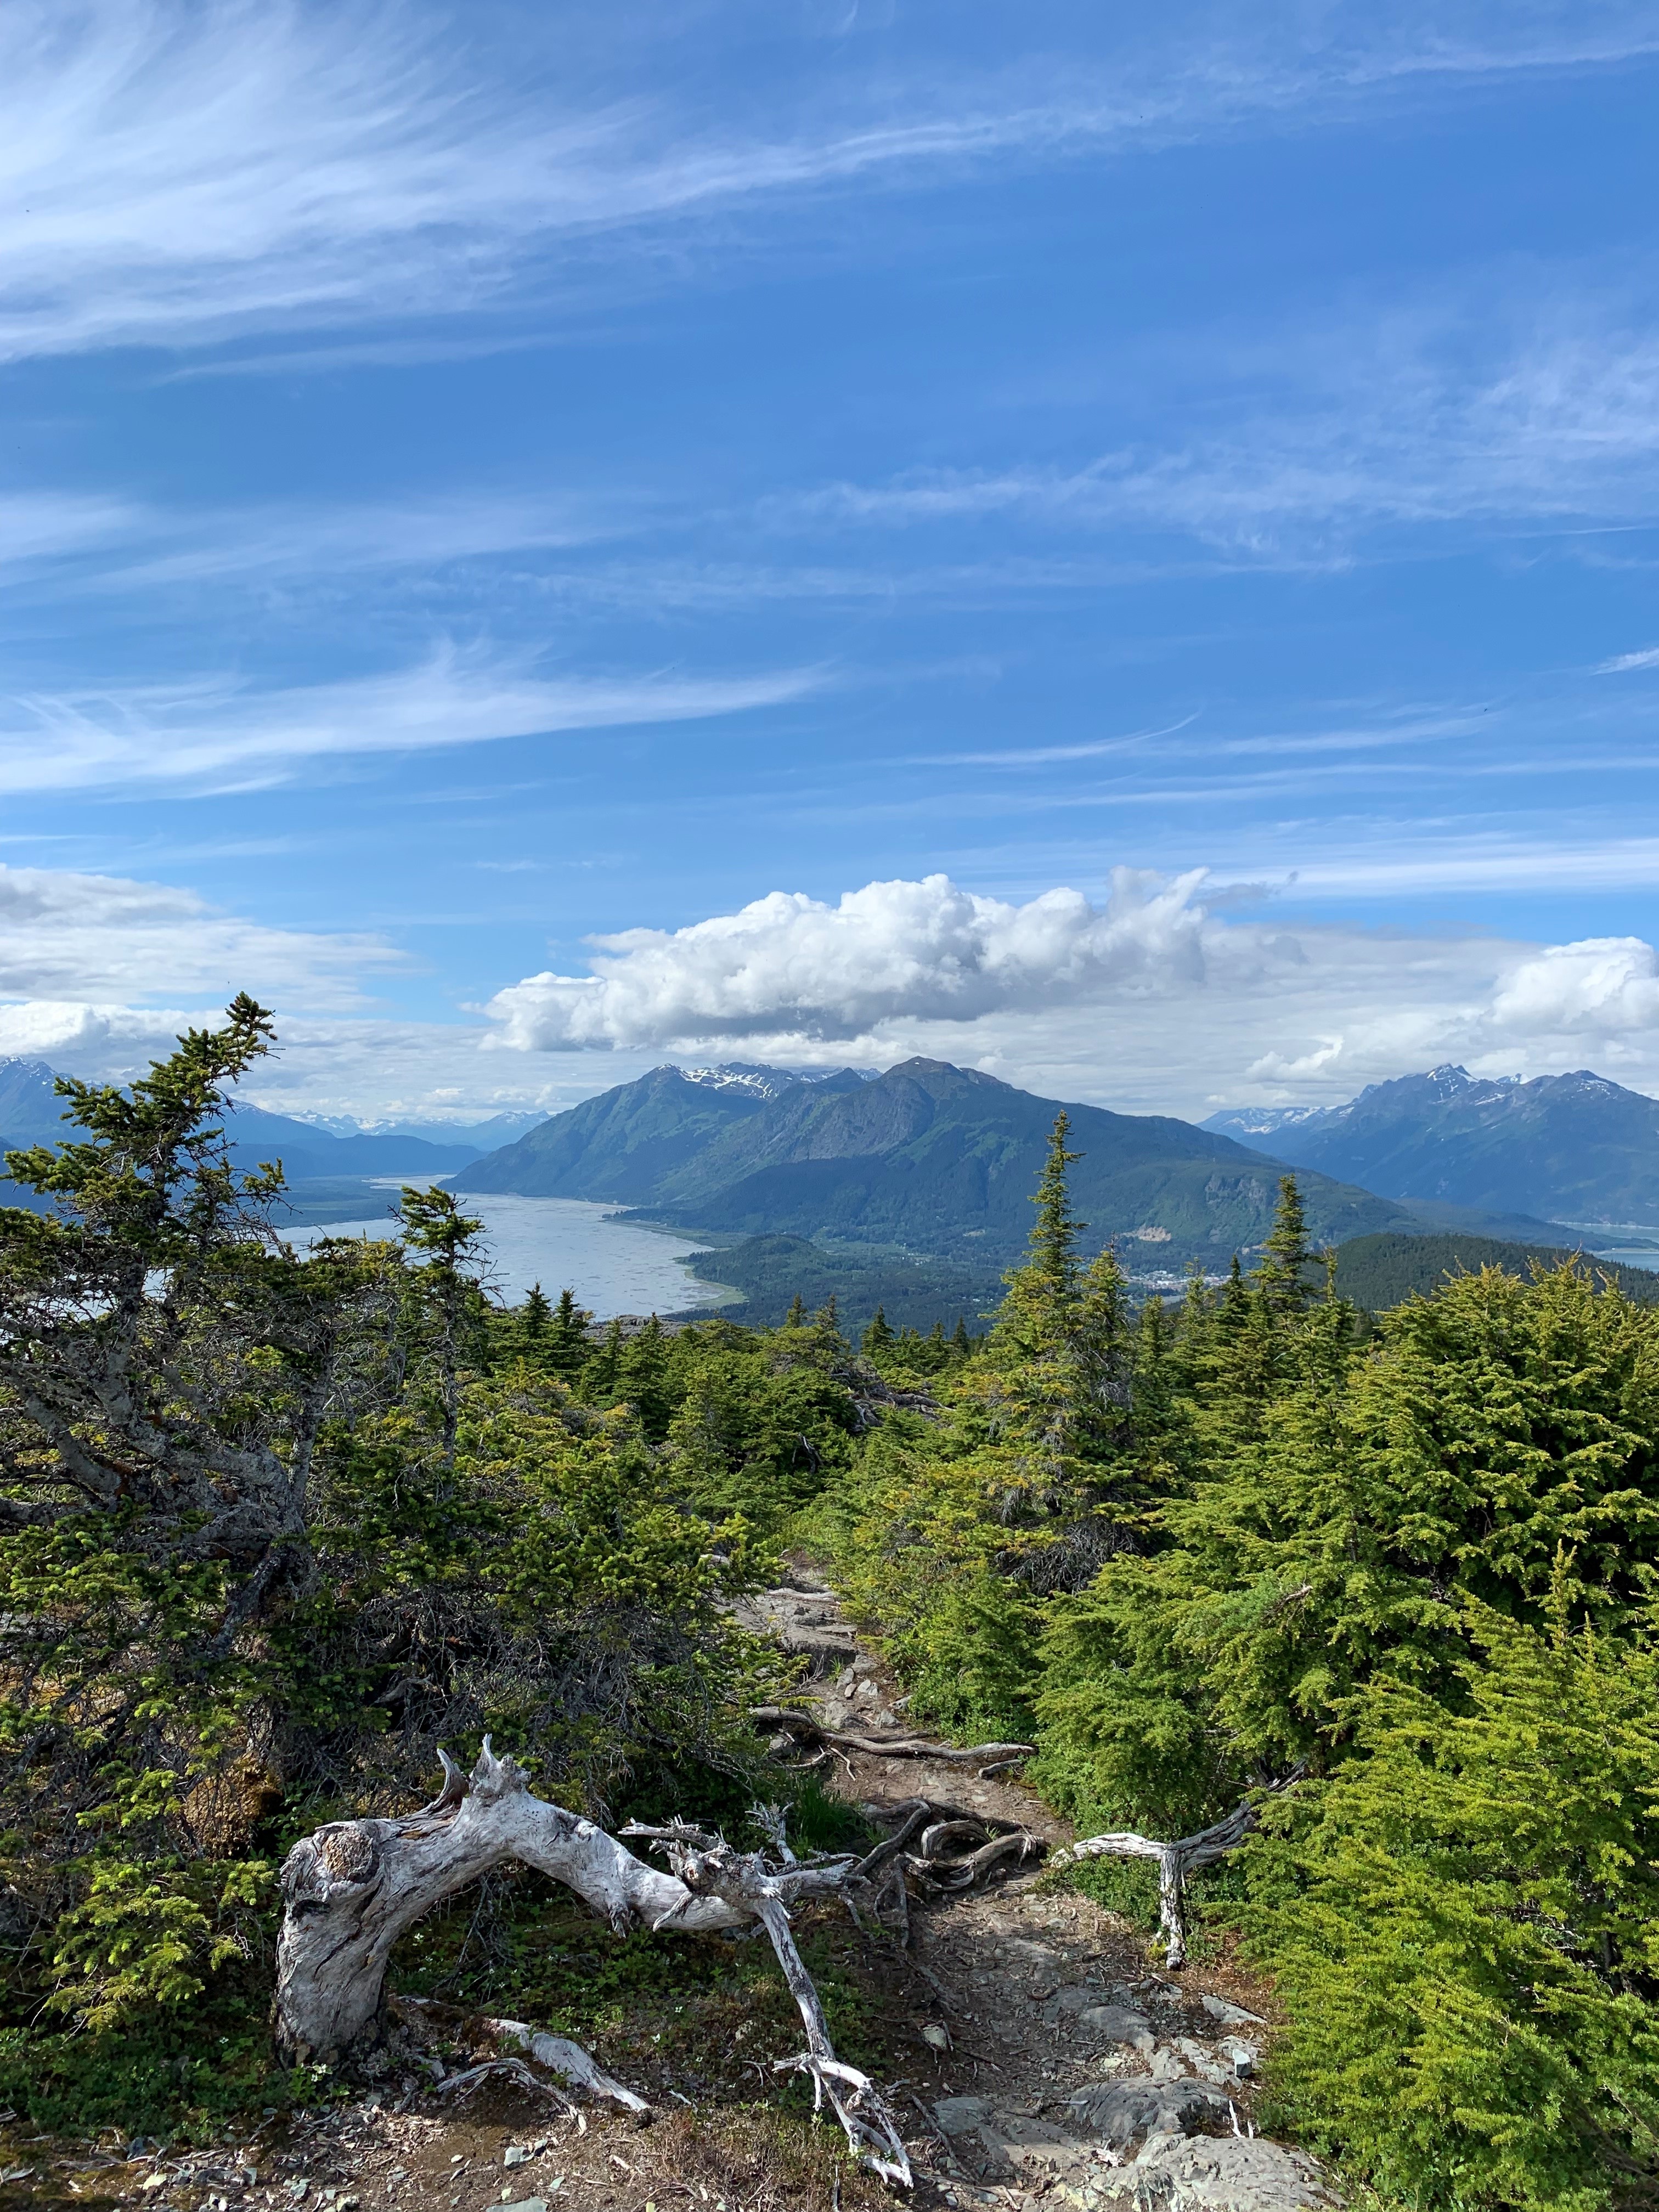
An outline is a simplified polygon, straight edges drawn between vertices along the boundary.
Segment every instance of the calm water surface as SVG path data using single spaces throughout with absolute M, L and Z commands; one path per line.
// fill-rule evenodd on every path
M 598 1202 L 461 1194 L 466 1212 L 484 1221 L 489 1264 L 487 1285 L 495 1299 L 519 1303 L 538 1280 L 550 1299 L 567 1285 L 599 1320 L 618 1314 L 666 1313 L 718 1304 L 733 1293 L 691 1276 L 683 1261 L 702 1242 L 684 1232 L 667 1232 L 607 1218 L 615 1209 Z M 377 1224 L 360 1220 L 292 1231 L 294 1243 L 308 1243 L 325 1236 L 360 1237 L 386 1234 Z M 398 1186 L 388 1182 L 388 1206 Z

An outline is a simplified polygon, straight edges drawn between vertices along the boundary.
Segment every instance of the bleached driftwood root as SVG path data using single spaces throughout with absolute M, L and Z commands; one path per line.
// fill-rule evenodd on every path
M 1023 1743 L 991 1743 L 965 1747 L 946 1746 L 921 1737 L 878 1736 L 830 1728 L 806 1713 L 789 1708 L 764 1706 L 751 1709 L 750 1717 L 759 1727 L 780 1730 L 787 1737 L 884 1758 L 924 1759 L 945 1764 L 1006 1768 L 1035 1754 L 1035 1746 Z
M 380 2016 L 387 1958 L 397 1939 L 435 1905 L 504 1861 L 517 1860 L 537 1868 L 574 1890 L 618 1933 L 656 1924 L 672 1913 L 689 1932 L 738 1926 L 749 1917 L 716 1898 L 692 1899 L 678 1881 L 637 1858 L 594 1823 L 529 1794 L 526 1773 L 512 1759 L 497 1759 L 487 1741 L 470 1778 L 444 1753 L 445 1786 L 432 1804 L 401 1820 L 370 1819 L 328 1825 L 295 1845 L 282 1870 L 285 1911 L 278 1941 L 276 2008 L 279 2042 L 297 2055 L 325 2057 L 349 2048 Z
M 653 2108 L 644 2100 L 608 2075 L 586 2051 L 574 2042 L 538 2031 L 525 2023 L 501 2018 L 480 2017 L 471 2024 L 501 2043 L 519 2047 L 564 2087 L 576 2087 L 615 2103 L 641 2120 L 651 2118 Z M 512 2057 L 483 2063 L 463 2074 L 446 2076 L 439 2086 L 445 2094 L 488 2074 L 506 2070 L 525 2083 L 550 2094 L 548 2087 L 520 2059 Z M 444 2014 L 450 2009 L 428 2000 L 402 1995 L 391 2000 L 391 2008 L 399 2016 Z
M 840 1893 L 890 1856 L 886 1844 L 862 1861 L 846 1856 L 801 1865 L 783 1839 L 781 1819 L 773 1812 L 770 1823 L 775 1868 L 760 1853 L 738 1853 L 717 1836 L 681 1822 L 666 1828 L 629 1826 L 622 1833 L 651 1840 L 665 1849 L 675 1874 L 692 1897 L 719 1899 L 758 1919 L 765 1928 L 805 2028 L 806 2051 L 775 2063 L 775 2070 L 803 2072 L 812 2081 L 815 2113 L 829 2101 L 856 2156 L 884 2179 L 908 2188 L 913 2183 L 908 2157 L 894 2115 L 874 2083 L 865 2074 L 837 2060 L 815 1985 L 794 1944 L 788 1909 L 791 1899 L 814 1894 Z
M 781 1814 L 764 1814 L 775 1864 L 690 1826 L 623 1831 L 667 1845 L 672 1872 L 660 1872 L 592 1822 L 530 1794 L 524 1769 L 495 1755 L 488 1738 L 470 1778 L 444 1753 L 445 1784 L 436 1800 L 403 1820 L 371 1819 L 329 1825 L 293 1847 L 282 1871 L 285 1909 L 277 1948 L 276 2027 L 279 2045 L 300 2059 L 340 2055 L 373 2027 L 380 2015 L 387 1960 L 397 1938 L 434 1905 L 504 1861 L 519 1860 L 564 1883 L 621 1934 L 638 1927 L 707 1933 L 759 1922 L 766 1929 L 806 2027 L 808 2051 L 781 2064 L 811 2075 L 817 2110 L 827 2097 L 854 2148 L 884 2179 L 909 2185 L 909 2162 L 894 2119 L 874 2083 L 836 2059 L 817 1993 L 789 1932 L 789 1905 L 801 1899 L 843 1893 L 890 1864 L 898 1846 L 890 1839 L 862 1859 L 853 1854 L 799 1862 L 784 1840 Z M 603 2073 L 580 2047 L 510 2021 L 487 2024 L 563 2079 L 618 2100 L 642 2116 L 650 2108 Z
M 1088 1858 L 1103 1856 L 1147 1857 L 1158 1861 L 1160 1929 L 1164 1940 L 1166 1965 L 1176 1969 L 1186 1964 L 1187 1956 L 1183 1908 L 1186 1880 L 1191 1873 L 1228 1855 L 1258 1823 L 1254 1806 L 1246 1802 L 1214 1826 L 1193 1836 L 1165 1844 L 1128 1832 L 1102 1834 L 1079 1840 L 1055 1853 L 1049 1863 L 1051 1870 Z

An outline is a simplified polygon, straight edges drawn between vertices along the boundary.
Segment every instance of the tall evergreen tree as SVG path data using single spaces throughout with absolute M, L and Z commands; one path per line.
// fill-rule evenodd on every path
M 1304 1209 L 1295 1176 L 1288 1175 L 1281 1178 L 1273 1228 L 1264 1247 L 1262 1259 L 1255 1275 L 1261 1294 L 1279 1316 L 1290 1316 L 1304 1312 L 1314 1294 L 1309 1274 L 1316 1259 L 1309 1241 Z

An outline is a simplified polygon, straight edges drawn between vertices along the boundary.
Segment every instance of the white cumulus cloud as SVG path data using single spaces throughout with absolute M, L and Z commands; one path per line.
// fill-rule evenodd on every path
M 1644 939 L 1626 937 L 1587 939 L 1546 948 L 1538 957 L 1522 962 L 1505 976 L 1492 1003 L 1491 1018 L 1495 1028 L 1528 1036 L 1540 1033 L 1617 1035 L 1644 1031 L 1659 1026 L 1659 956 Z
M 972 893 L 943 876 L 868 884 L 832 902 L 784 891 L 677 930 L 637 929 L 592 940 L 588 974 L 533 975 L 495 996 L 487 1042 L 528 1052 L 760 1055 L 794 1062 L 834 1056 L 878 1066 L 916 1053 L 956 1060 L 1053 1094 L 1133 1109 L 1200 1113 L 1217 1102 L 1348 1097 L 1365 1083 L 1459 1059 L 1480 1073 L 1541 1073 L 1588 1063 L 1638 1089 L 1659 1089 L 1659 953 L 1638 938 L 1552 945 L 1284 921 L 1206 906 L 1203 870 L 1168 878 L 1120 868 L 1103 902 L 1061 887 L 1019 903 Z
M 1201 871 L 1160 884 L 1121 869 L 1103 908 L 1073 890 L 1054 889 L 1021 906 L 964 891 L 943 875 L 874 884 L 845 894 L 836 906 L 797 893 L 775 892 L 738 910 L 672 932 L 641 928 L 593 939 L 592 975 L 537 975 L 502 991 L 489 1004 L 506 1044 L 535 1050 L 651 1046 L 690 1038 L 787 1035 L 808 1041 L 847 1041 L 865 1036 L 896 1017 L 954 1023 L 1075 995 L 1202 975 L 1206 917 L 1192 902 Z

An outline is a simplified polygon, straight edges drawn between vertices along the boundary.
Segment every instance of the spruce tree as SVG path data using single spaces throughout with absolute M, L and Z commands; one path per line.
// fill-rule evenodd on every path
M 878 1304 L 874 1315 L 862 1334 L 861 1349 L 868 1356 L 875 1358 L 888 1351 L 896 1341 L 895 1334 L 887 1322 L 883 1305 Z
M 1304 1209 L 1294 1175 L 1281 1177 L 1273 1229 L 1267 1241 L 1255 1277 L 1260 1293 L 1278 1316 L 1287 1317 L 1304 1312 L 1313 1295 L 1308 1275 L 1315 1259 L 1308 1236 Z
M 586 1331 L 594 1316 L 577 1305 L 572 1289 L 566 1287 L 561 1292 L 546 1336 L 544 1360 L 555 1371 L 568 1375 L 580 1371 L 591 1353 Z
M 525 1335 L 533 1343 L 541 1337 L 551 1317 L 552 1309 L 538 1280 L 532 1285 L 522 1308 L 521 1321 Z

